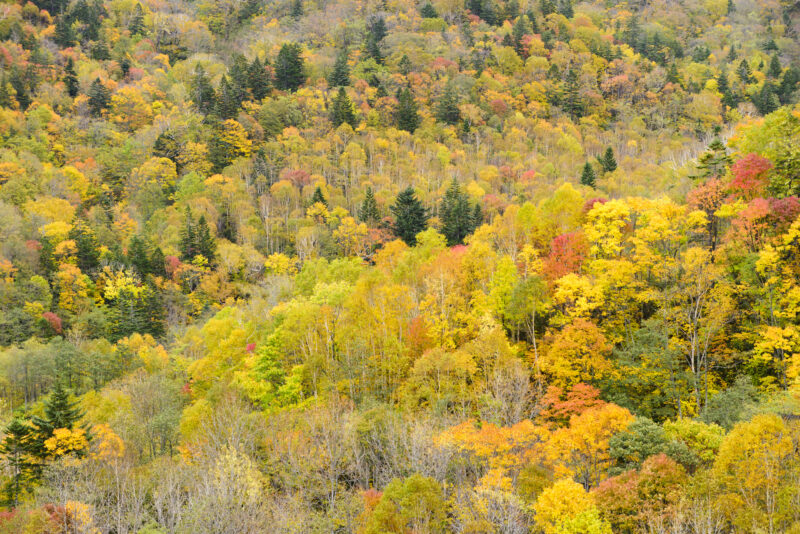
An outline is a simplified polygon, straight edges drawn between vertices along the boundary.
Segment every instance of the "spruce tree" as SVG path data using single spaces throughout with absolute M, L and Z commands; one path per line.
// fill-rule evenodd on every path
M 41 470 L 41 465 L 34 455 L 35 443 L 35 430 L 27 421 L 14 417 L 4 430 L 4 438 L 0 445 L 0 451 L 6 462 L 9 477 L 3 487 L 3 505 L 11 511 L 18 506 L 23 495 L 31 490 Z
M 291 7 L 290 16 L 293 18 L 298 19 L 304 15 L 304 10 L 302 0 L 293 0 Z
M 100 116 L 105 109 L 107 109 L 110 103 L 110 92 L 98 77 L 91 84 L 88 95 L 89 96 L 88 105 L 93 115 Z
M 203 67 L 198 63 L 195 69 L 194 76 L 191 83 L 191 93 L 192 101 L 197 109 L 204 114 L 208 114 L 214 109 L 216 102 L 216 94 L 206 73 Z
M 120 60 L 120 70 L 123 78 L 127 77 L 130 71 L 131 63 L 130 59 L 127 54 Z
M 191 261 L 198 252 L 197 250 L 196 243 L 197 242 L 195 224 L 191 212 L 187 206 L 185 210 L 184 224 L 181 230 L 180 235 L 179 248 L 181 253 L 180 258 L 183 262 Z
M 706 179 L 711 178 L 718 178 L 724 176 L 731 163 L 731 158 L 727 153 L 727 148 L 717 136 L 709 145 L 707 150 L 698 159 L 698 174 L 694 178 Z
M 237 115 L 241 100 L 237 95 L 235 90 L 229 81 L 227 76 L 223 75 L 220 84 L 216 97 L 215 113 L 223 120 L 232 119 Z
M 379 42 L 371 33 L 366 40 L 365 50 L 366 56 L 373 58 L 377 64 L 382 64 L 384 60 L 384 57 L 380 48 Z
M 365 223 L 374 225 L 380 218 L 378 207 L 372 188 L 368 186 L 365 192 L 365 196 L 359 211 L 359 220 Z
M 63 79 L 69 96 L 73 98 L 77 96 L 79 92 L 79 82 L 74 67 L 74 62 L 72 58 L 68 58 L 64 70 L 64 75 Z
M 247 70 L 247 85 L 254 99 L 259 102 L 268 95 L 271 87 L 271 79 L 264 65 L 257 56 L 249 66 Z
M 742 59 L 738 66 L 737 73 L 740 79 L 745 85 L 749 84 L 753 82 L 753 78 L 751 69 L 749 64 L 746 59 Z
M 674 84 L 681 85 L 680 75 L 679 74 L 676 63 L 672 62 L 669 69 L 667 73 L 667 82 Z
M 453 83 L 447 82 L 444 92 L 436 106 L 436 116 L 438 120 L 447 124 L 454 125 L 460 121 L 459 96 Z
M 430 2 L 426 2 L 424 6 L 420 10 L 420 15 L 424 18 L 437 18 L 438 14 L 435 8 Z
M 540 11 L 543 16 L 547 16 L 556 12 L 556 6 L 552 0 L 540 0 Z
M 215 240 L 211 234 L 210 229 L 207 223 L 205 216 L 202 214 L 198 221 L 196 232 L 196 248 L 199 254 L 203 256 L 211 263 L 215 257 L 217 248 Z
M 758 111 L 762 115 L 766 115 L 776 110 L 780 107 L 780 100 L 775 86 L 769 81 L 765 81 L 760 91 L 752 96 L 751 99 Z
M 134 9 L 133 15 L 129 24 L 128 28 L 132 36 L 133 35 L 141 35 L 145 33 L 144 16 L 143 8 L 138 2 Z
M 468 198 L 466 194 L 462 192 L 459 184 L 454 178 L 451 183 L 446 192 L 441 207 L 440 212 L 442 224 L 442 232 L 447 240 L 449 247 L 463 243 L 464 238 L 474 229 L 473 216 L 473 211 L 469 204 Z
M 302 50 L 299 44 L 295 43 L 284 43 L 279 52 L 275 64 L 275 84 L 278 89 L 282 90 L 295 91 L 305 82 L 306 78 L 304 70 L 304 60 L 302 56 Z
M 782 68 L 777 54 L 774 54 L 771 58 L 767 73 L 768 76 L 774 79 L 780 78 L 782 73 Z
M 75 37 L 70 19 L 66 16 L 61 16 L 57 19 L 53 38 L 54 42 L 62 48 L 67 48 L 73 46 L 76 40 Z
M 471 216 L 472 227 L 471 232 L 473 232 L 479 227 L 480 227 L 483 222 L 483 212 L 480 204 L 476 203 L 473 209 L 472 218 Z
M 160 247 L 156 247 L 153 252 L 150 258 L 149 263 L 150 264 L 149 269 L 151 273 L 155 276 L 164 277 L 167 275 L 166 270 L 165 255 Z
M 394 203 L 391 207 L 391 211 L 394 216 L 395 220 L 392 228 L 396 236 L 401 239 L 410 246 L 416 245 L 416 235 L 426 229 L 428 220 L 428 212 L 416 195 L 413 188 L 409 186 L 398 195 Z
M 579 91 L 580 87 L 577 73 L 574 69 L 570 68 L 567 72 L 565 79 L 561 108 L 573 118 L 579 118 L 583 115 L 584 109 L 582 98 Z
M 778 88 L 778 94 L 779 100 L 782 105 L 786 105 L 792 102 L 793 95 L 797 88 L 798 82 L 800 82 L 800 70 L 795 67 L 789 67 L 784 73 Z
M 333 102 L 331 114 L 331 120 L 334 126 L 337 127 L 344 123 L 346 123 L 355 128 L 356 124 L 356 118 L 352 103 L 345 90 L 344 87 L 339 87 L 338 93 Z
M 70 400 L 69 392 L 64 388 L 61 381 L 56 381 L 55 387 L 50 394 L 44 405 L 44 417 L 34 417 L 32 421 L 42 442 L 52 436 L 54 430 L 64 428 L 73 430 L 85 413 L 79 407 L 79 402 Z
M 383 17 L 377 17 L 369 23 L 368 32 L 374 37 L 376 42 L 380 42 L 388 35 L 388 31 Z
M 407 87 L 399 91 L 397 97 L 398 101 L 398 105 L 396 113 L 396 120 L 398 129 L 413 133 L 419 125 L 420 120 L 416 102 L 409 88 Z
M 69 233 L 69 238 L 75 242 L 77 265 L 83 273 L 89 273 L 98 269 L 100 265 L 100 257 L 99 244 L 94 232 L 82 221 L 78 220 Z
M 348 55 L 346 50 L 342 50 L 337 56 L 333 69 L 328 78 L 328 83 L 330 87 L 350 86 L 350 76 L 348 62 Z
M 327 209 L 328 203 L 320 187 L 321 186 L 317 186 L 312 196 L 311 201 L 311 205 L 318 203 L 323 204 Z
M 586 162 L 582 170 L 580 181 L 582 185 L 594 188 L 596 181 L 596 176 L 593 168 L 589 162 Z
M 610 147 L 608 147 L 602 156 L 598 157 L 598 161 L 604 173 L 616 171 L 617 165 L 613 149 Z
M 519 16 L 512 29 L 512 38 L 513 46 L 518 55 L 522 57 L 524 56 L 523 39 L 529 30 L 524 16 Z
M 408 76 L 408 75 L 412 70 L 413 66 L 410 59 L 406 53 L 401 58 L 398 63 L 398 69 L 400 73 L 404 76 Z
M 12 107 L 14 102 L 13 98 L 11 94 L 11 86 L 8 82 L 5 72 L 3 72 L 0 78 L 0 107 Z
M 132 236 L 128 250 L 128 261 L 136 270 L 140 277 L 144 279 L 150 272 L 150 260 L 148 256 L 147 247 L 144 240 L 137 236 Z

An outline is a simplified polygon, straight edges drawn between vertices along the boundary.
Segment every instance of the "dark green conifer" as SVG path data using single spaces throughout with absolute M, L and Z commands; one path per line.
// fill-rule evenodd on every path
M 330 87 L 350 86 L 350 75 L 348 63 L 348 55 L 346 50 L 342 50 L 338 54 L 332 71 L 328 77 L 328 83 Z
M 280 50 L 275 63 L 275 84 L 277 88 L 281 90 L 296 91 L 306 80 L 304 61 L 300 45 L 296 43 L 284 43 Z
M 379 221 L 380 217 L 377 203 L 372 188 L 368 185 L 365 192 L 365 196 L 359 211 L 359 218 L 362 222 L 373 225 Z
M 582 170 L 580 179 L 580 183 L 583 185 L 594 188 L 596 181 L 596 176 L 594 170 L 592 166 L 589 162 L 586 162 Z
M 68 58 L 64 70 L 64 75 L 63 79 L 69 96 L 73 98 L 77 96 L 79 91 L 79 82 L 74 67 L 74 62 L 72 58 Z
M 412 187 L 408 187 L 399 194 L 391 207 L 391 211 L 394 216 L 395 221 L 392 227 L 395 235 L 401 239 L 410 246 L 416 245 L 416 235 L 426 229 L 428 220 L 428 212 L 416 195 Z
M 459 104 L 460 99 L 457 90 L 452 82 L 448 82 L 445 87 L 444 93 L 440 98 L 436 106 L 436 116 L 438 120 L 447 124 L 454 125 L 458 123 L 461 117 L 460 113 Z
M 344 87 L 339 87 L 338 93 L 333 102 L 331 113 L 331 120 L 334 126 L 337 127 L 344 123 L 348 124 L 352 127 L 356 127 L 356 118 L 352 103 L 345 90 Z
M 407 87 L 399 91 L 397 97 L 398 101 L 398 105 L 396 113 L 396 120 L 398 129 L 413 133 L 419 125 L 420 120 L 416 102 L 409 88 Z

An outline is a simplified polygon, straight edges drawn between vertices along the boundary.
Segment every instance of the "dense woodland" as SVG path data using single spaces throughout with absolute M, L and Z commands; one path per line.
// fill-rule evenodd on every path
M 790 0 L 318 0 L 0 0 L 0 486 L 0 533 L 135 534 L 357 533 L 648 534 L 800 533 L 800 4 Z

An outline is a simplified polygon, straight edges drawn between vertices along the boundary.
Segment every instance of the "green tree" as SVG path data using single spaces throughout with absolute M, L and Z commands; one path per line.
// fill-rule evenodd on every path
M 63 79 L 69 96 L 73 98 L 77 96 L 79 92 L 79 82 L 74 67 L 74 62 L 71 57 L 67 59 L 64 70 L 64 75 Z
M 215 112 L 222 119 L 232 119 L 238 114 L 238 110 L 242 100 L 229 81 L 227 76 L 223 75 L 216 97 Z
M 111 98 L 110 90 L 101 82 L 99 78 L 96 78 L 91 84 L 88 95 L 89 96 L 88 105 L 93 115 L 100 116 L 104 110 L 108 108 Z
M 438 14 L 435 8 L 430 2 L 426 2 L 420 10 L 420 15 L 424 18 L 437 18 Z
M 197 109 L 202 113 L 207 114 L 213 110 L 216 103 L 216 94 L 206 73 L 202 65 L 198 63 L 195 68 L 194 75 L 191 84 L 191 95 L 192 101 Z
M 380 218 L 378 207 L 372 187 L 368 186 L 366 187 L 365 196 L 359 211 L 359 219 L 363 222 L 370 224 L 375 224 Z
M 15 417 L 4 429 L 4 438 L 0 445 L 0 452 L 3 456 L 7 466 L 9 478 L 5 483 L 3 489 L 3 504 L 10 509 L 16 508 L 20 503 L 21 497 L 32 489 L 41 469 L 40 463 L 33 454 L 34 450 L 35 431 L 28 421 Z
M 128 26 L 131 35 L 143 35 L 145 32 L 144 18 L 144 14 L 143 9 L 140 3 L 137 3 L 134 9 L 133 15 L 130 22 Z
M 395 479 L 387 485 L 377 505 L 368 518 L 365 534 L 402 534 L 412 532 L 424 532 L 430 534 L 443 534 L 446 528 L 447 508 L 441 487 L 435 479 L 415 474 L 405 479 Z
M 698 159 L 698 174 L 694 177 L 703 179 L 720 177 L 724 175 L 731 163 L 731 158 L 727 153 L 727 148 L 717 136 L 710 144 L 708 148 Z
M 563 87 L 563 94 L 561 98 L 561 108 L 573 118 L 580 118 L 584 113 L 584 105 L 583 100 L 580 94 L 580 86 L 578 78 L 578 74 L 575 69 L 571 68 L 566 72 L 565 81 Z
M 247 69 L 247 85 L 255 100 L 259 102 L 268 95 L 272 84 L 272 81 L 264 64 L 256 56 Z
M 200 216 L 195 233 L 196 237 L 196 248 L 198 253 L 204 257 L 210 262 L 215 258 L 217 245 L 215 240 L 211 233 L 204 214 Z
M 605 151 L 603 155 L 597 158 L 598 162 L 600 165 L 604 173 L 611 172 L 615 171 L 617 168 L 617 164 L 613 149 L 609 146 Z
M 302 0 L 293 0 L 291 6 L 290 17 L 297 19 L 304 15 L 304 10 Z
M 344 88 L 345 87 L 339 87 L 338 92 L 333 102 L 331 113 L 331 120 L 334 126 L 337 127 L 344 123 L 346 123 L 353 127 L 355 127 L 357 123 L 353 105 Z
M 275 84 L 277 88 L 281 90 L 296 91 L 306 80 L 304 61 L 300 45 L 296 43 L 284 43 L 279 52 L 275 64 Z
M 580 184 L 594 188 L 595 187 L 596 177 L 594 170 L 592 165 L 587 161 L 583 167 L 580 179 Z
M 346 50 L 339 51 L 339 53 L 334 64 L 333 70 L 328 77 L 328 83 L 331 87 L 350 86 L 350 75 L 348 63 L 348 55 Z
M 451 246 L 462 244 L 465 237 L 475 230 L 474 212 L 470 205 L 467 194 L 462 191 L 459 184 L 454 178 L 447 190 L 443 199 L 440 211 L 442 224 L 442 233 L 446 237 L 448 245 Z
M 768 76 L 774 79 L 780 78 L 783 71 L 782 67 L 777 54 L 774 54 L 771 58 L 767 73 Z
M 413 133 L 419 125 L 420 120 L 417 108 L 417 104 L 409 87 L 400 90 L 397 95 L 398 105 L 396 112 L 396 120 L 398 129 Z
M 94 232 L 82 221 L 78 221 L 70 231 L 69 236 L 75 243 L 76 249 L 77 265 L 85 274 L 96 270 L 99 266 L 100 253 L 97 239 Z
M 750 65 L 749 64 L 746 59 L 742 59 L 737 69 L 737 74 L 741 81 L 746 85 L 752 83 L 754 81 Z
M 452 82 L 447 82 L 445 89 L 436 106 L 436 116 L 438 120 L 447 124 L 454 125 L 460 121 L 461 117 L 461 113 L 459 107 L 460 99 L 457 90 Z
M 75 36 L 70 19 L 66 16 L 61 16 L 57 18 L 55 30 L 53 36 L 53 41 L 62 48 L 67 48 L 73 46 L 75 43 Z
M 196 245 L 197 241 L 195 224 L 191 212 L 187 206 L 185 210 L 184 224 L 181 230 L 180 237 L 179 247 L 181 254 L 180 259 L 183 261 L 190 261 L 199 253 Z
M 148 256 L 147 246 L 144 240 L 138 236 L 132 236 L 128 249 L 128 261 L 136 270 L 141 278 L 143 278 L 150 273 L 150 260 Z
M 328 203 L 319 185 L 315 189 L 311 199 L 311 205 L 316 203 L 320 203 L 327 207 L 328 207 Z
M 416 195 L 413 188 L 409 186 L 398 195 L 391 209 L 395 219 L 393 226 L 393 233 L 410 246 L 416 245 L 416 235 L 426 229 L 428 220 L 428 212 Z

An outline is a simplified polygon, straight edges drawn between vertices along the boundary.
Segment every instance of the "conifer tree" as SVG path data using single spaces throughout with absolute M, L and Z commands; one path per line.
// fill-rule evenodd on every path
M 43 441 L 52 436 L 54 430 L 64 428 L 72 430 L 78 424 L 79 420 L 83 417 L 84 413 L 79 407 L 79 402 L 70 400 L 69 392 L 63 386 L 62 381 L 56 381 L 55 386 L 44 405 L 44 417 L 34 417 L 32 421 L 37 430 L 41 444 L 41 450 L 44 450 L 44 446 Z
M 446 192 L 440 210 L 442 225 L 442 232 L 447 240 L 448 245 L 452 246 L 463 243 L 464 238 L 474 230 L 473 211 L 469 204 L 468 196 L 462 192 L 459 184 L 454 178 L 451 183 Z
M 293 0 L 291 7 L 290 16 L 293 18 L 298 19 L 304 15 L 304 10 L 302 0 Z
M 210 232 L 205 216 L 202 214 L 198 221 L 197 228 L 195 233 L 196 237 L 196 248 L 199 254 L 205 257 L 210 262 L 212 262 L 216 254 L 216 243 Z
M 9 477 L 3 487 L 3 505 L 9 509 L 15 509 L 20 503 L 21 497 L 31 490 L 41 468 L 40 462 L 36 458 L 34 454 L 35 442 L 35 430 L 29 423 L 15 416 L 4 430 L 4 438 L 0 445 L 0 453 L 4 457 Z
M 275 63 L 275 84 L 277 88 L 281 90 L 296 91 L 306 80 L 304 61 L 300 45 L 296 43 L 284 43 L 280 50 Z
M 333 102 L 331 114 L 331 120 L 334 126 L 337 127 L 344 123 L 346 123 L 353 127 L 356 127 L 356 118 L 352 103 L 345 90 L 344 87 L 339 87 L 337 95 Z
M 412 70 L 413 66 L 410 59 L 406 53 L 401 58 L 398 63 L 398 69 L 400 73 L 404 76 L 408 76 L 408 75 Z
M 453 82 L 447 82 L 444 92 L 436 106 L 436 115 L 438 120 L 447 124 L 454 125 L 460 121 L 459 97 Z
M 241 100 L 237 95 L 227 76 L 223 75 L 217 92 L 215 110 L 217 116 L 224 120 L 231 119 L 236 117 Z
M 77 263 L 78 267 L 85 273 L 89 273 L 99 268 L 100 262 L 100 255 L 98 242 L 94 232 L 82 221 L 78 221 L 69 232 L 69 238 L 75 242 Z
M 329 86 L 334 87 L 346 86 L 350 85 L 350 76 L 348 62 L 348 55 L 346 50 L 342 50 L 338 55 L 334 64 L 333 70 L 328 77 L 328 82 Z
M 371 33 L 366 40 L 365 51 L 366 55 L 374 59 L 376 63 L 383 65 L 384 57 L 380 48 L 379 42 Z
M 667 82 L 674 84 L 680 85 L 681 83 L 679 72 L 678 72 L 676 63 L 672 62 L 669 69 L 667 73 Z
M 196 108 L 203 114 L 208 114 L 213 110 L 216 103 L 216 94 L 206 73 L 203 67 L 198 63 L 195 69 L 194 76 L 191 83 L 192 100 Z
M 435 8 L 430 2 L 426 2 L 420 10 L 420 15 L 424 18 L 437 18 L 438 14 Z
M 88 95 L 89 96 L 88 105 L 93 115 L 100 116 L 104 110 L 108 108 L 111 98 L 109 89 L 101 82 L 99 78 L 96 78 L 91 84 Z
M 522 56 L 524 55 L 523 42 L 523 38 L 528 32 L 528 26 L 526 23 L 525 16 L 519 16 L 512 29 L 512 38 L 513 46 L 518 55 Z
M 191 261 L 198 252 L 196 245 L 196 241 L 197 243 L 195 224 L 191 213 L 188 207 L 185 207 L 185 213 L 184 224 L 181 230 L 179 246 L 181 254 L 180 259 L 183 261 Z
M 703 179 L 720 177 L 724 175 L 731 163 L 731 158 L 727 153 L 727 148 L 717 136 L 709 145 L 707 150 L 698 159 L 698 174 L 693 178 L 699 178 Z
M 612 172 L 617 169 L 617 164 L 613 149 L 610 147 L 608 147 L 602 156 L 598 157 L 598 161 L 604 173 Z
M 127 54 L 120 61 L 120 70 L 123 78 L 127 77 L 129 73 L 131 65 L 131 62 Z
M 73 46 L 75 43 L 75 37 L 70 19 L 66 16 L 59 16 L 57 19 L 53 36 L 53 41 L 62 48 L 67 48 Z
M 800 81 L 800 70 L 795 67 L 789 67 L 784 73 L 777 91 L 781 105 L 786 105 L 791 103 L 793 95 L 797 88 L 797 86 Z
M 73 98 L 77 96 L 79 91 L 79 82 L 74 67 L 74 62 L 71 57 L 67 59 L 64 70 L 64 75 L 63 79 L 69 96 Z
M 5 72 L 3 72 L 0 78 L 0 106 L 5 107 L 12 107 L 14 102 L 13 98 L 11 94 L 11 86 L 8 82 Z
M 398 195 L 391 209 L 395 219 L 393 226 L 393 230 L 396 236 L 401 239 L 410 246 L 416 245 L 416 235 L 426 229 L 429 216 L 427 210 L 416 196 L 413 188 L 409 186 Z
M 583 115 L 584 107 L 582 99 L 579 92 L 580 88 L 577 72 L 571 68 L 567 71 L 565 79 L 562 101 L 562 109 L 574 118 L 579 118 Z
M 594 188 L 596 180 L 596 176 L 593 168 L 589 162 L 586 162 L 582 170 L 580 180 L 580 184 Z
M 397 96 L 398 104 L 396 115 L 396 120 L 398 129 L 413 133 L 419 125 L 420 120 L 416 102 L 409 88 L 407 87 L 400 90 Z
M 483 212 L 480 203 L 476 203 L 473 209 L 472 218 L 472 232 L 483 224 Z
M 137 3 L 134 9 L 132 17 L 128 27 L 131 35 L 141 35 L 145 33 L 144 16 L 143 8 L 140 3 Z
M 749 84 L 753 82 L 753 78 L 751 69 L 749 64 L 746 59 L 742 59 L 738 66 L 737 73 L 740 79 L 745 85 Z
M 365 192 L 365 196 L 359 211 L 359 218 L 362 222 L 370 224 L 375 224 L 380 218 L 378 207 L 372 188 L 368 185 Z
M 247 69 L 247 85 L 253 97 L 256 101 L 260 101 L 268 95 L 271 87 L 271 79 L 264 65 L 257 56 L 252 62 Z
M 160 247 L 156 247 L 153 252 L 150 258 L 149 265 L 150 263 L 149 270 L 154 276 L 165 277 L 167 276 L 166 270 L 165 255 Z
M 774 54 L 771 58 L 767 73 L 768 76 L 774 79 L 780 78 L 782 73 L 782 68 L 777 54 Z
M 311 201 L 311 205 L 318 203 L 320 203 L 326 207 L 328 207 L 328 203 L 320 187 L 321 186 L 317 186 L 312 196 Z

